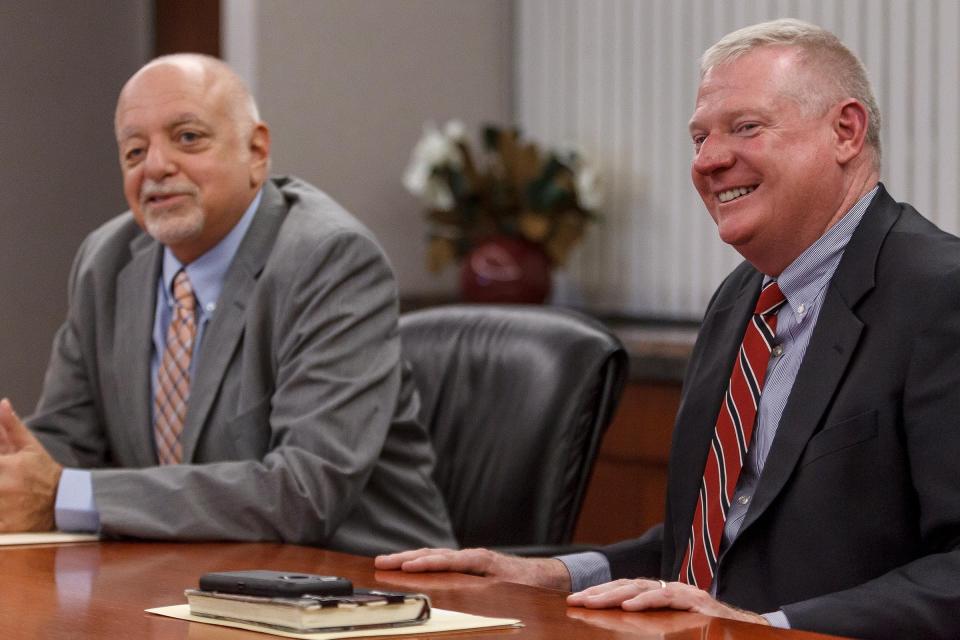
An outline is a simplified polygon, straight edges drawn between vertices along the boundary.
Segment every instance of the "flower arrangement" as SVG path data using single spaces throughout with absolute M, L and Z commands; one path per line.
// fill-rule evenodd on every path
M 414 149 L 403 179 L 404 188 L 424 202 L 429 228 L 428 268 L 440 272 L 446 265 L 461 259 L 485 239 L 499 235 L 522 238 L 542 248 L 553 266 L 563 265 L 572 249 L 583 236 L 589 222 L 596 220 L 601 202 L 601 186 L 596 172 L 580 152 L 573 150 L 540 150 L 536 144 L 522 140 L 519 131 L 488 125 L 482 128 L 482 154 L 478 156 L 469 145 L 462 122 L 450 121 L 441 129 L 428 123 Z

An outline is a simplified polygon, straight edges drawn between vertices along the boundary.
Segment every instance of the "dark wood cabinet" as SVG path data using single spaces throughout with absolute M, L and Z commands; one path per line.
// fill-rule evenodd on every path
M 613 421 L 608 429 L 598 455 L 575 533 L 574 543 L 604 544 L 640 535 L 650 527 L 663 520 L 668 456 L 673 425 L 680 398 L 680 381 L 641 381 L 631 381 L 627 386 Z

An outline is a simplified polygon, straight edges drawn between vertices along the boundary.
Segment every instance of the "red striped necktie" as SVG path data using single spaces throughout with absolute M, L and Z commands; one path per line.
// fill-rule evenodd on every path
M 720 544 L 726 518 L 739 476 L 751 442 L 757 411 L 776 330 L 776 312 L 786 300 L 776 281 L 770 281 L 761 292 L 753 315 L 747 326 L 718 416 L 700 487 L 699 495 L 691 527 L 691 532 L 678 579 L 705 590 L 709 588 L 715 575 Z

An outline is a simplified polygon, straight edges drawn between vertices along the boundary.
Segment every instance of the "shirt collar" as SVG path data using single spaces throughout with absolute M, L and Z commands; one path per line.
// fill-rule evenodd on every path
M 844 216 L 791 263 L 783 271 L 776 279 L 789 305 L 796 313 L 803 314 L 831 279 L 839 263 L 842 253 L 879 189 L 879 184 L 858 200 Z M 772 278 L 764 277 L 764 285 Z
M 173 303 L 170 293 L 174 277 L 181 268 L 185 268 L 198 302 L 198 308 L 202 317 L 210 316 L 216 308 L 217 301 L 221 292 L 227 271 L 244 236 L 252 223 L 256 211 L 262 198 L 262 188 L 250 204 L 243 215 L 226 236 L 212 248 L 201 256 L 184 267 L 168 248 L 164 246 L 162 273 L 164 299 L 169 306 Z

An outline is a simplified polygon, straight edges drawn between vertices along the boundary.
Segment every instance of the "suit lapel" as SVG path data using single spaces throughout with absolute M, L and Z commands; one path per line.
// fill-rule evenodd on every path
M 685 381 L 684 402 L 678 413 L 676 435 L 673 443 L 669 489 L 673 506 L 673 532 L 680 561 L 690 534 L 690 527 L 710 444 L 724 393 L 728 384 L 735 356 L 740 346 L 747 323 L 754 309 L 762 281 L 762 274 L 754 272 L 747 277 L 733 300 L 725 306 L 715 308 L 703 326 L 707 333 L 698 336 L 698 343 L 702 343 L 703 354 Z
M 263 198 L 254 219 L 239 247 L 226 276 L 214 315 L 205 330 L 191 388 L 188 408 L 182 439 L 184 463 L 192 461 L 201 432 L 207 421 L 215 398 L 221 386 L 229 364 L 241 340 L 246 319 L 247 300 L 269 256 L 285 212 L 283 194 L 269 181 L 264 184 Z
M 129 428 L 123 429 L 122 434 L 128 441 L 130 451 L 139 466 L 151 466 L 157 464 L 151 415 L 151 377 L 150 364 L 153 346 L 152 333 L 154 324 L 156 297 L 156 283 L 159 277 L 162 251 L 160 245 L 144 234 L 131 242 L 132 260 L 117 276 L 117 301 L 115 308 L 116 351 L 112 360 L 115 369 L 117 396 L 127 416 Z
M 821 312 L 782 416 L 751 505 L 740 530 L 741 534 L 762 515 L 787 483 L 807 443 L 821 424 L 826 410 L 842 383 L 844 375 L 859 342 L 863 326 L 855 311 L 859 301 L 874 288 L 876 263 L 884 239 L 899 215 L 899 208 L 881 186 L 849 243 L 825 295 Z
M 821 312 L 780 422 L 752 502 L 741 528 L 744 532 L 770 504 L 785 485 L 806 445 L 819 424 L 824 412 L 840 383 L 859 340 L 863 325 L 832 285 L 828 287 Z

